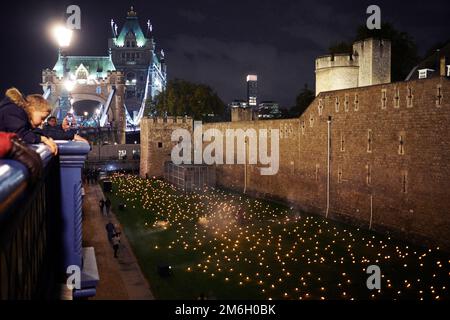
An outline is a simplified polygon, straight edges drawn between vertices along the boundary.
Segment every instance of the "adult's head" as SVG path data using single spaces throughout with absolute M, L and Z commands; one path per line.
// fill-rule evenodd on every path
M 47 121 L 48 125 L 52 127 L 56 127 L 57 125 L 57 120 L 55 116 L 52 116 L 48 118 Z
M 41 125 L 43 121 L 47 118 L 51 111 L 51 107 L 47 100 L 43 96 L 39 94 L 32 94 L 25 97 L 22 94 L 17 88 L 11 88 L 6 91 L 6 96 L 14 103 L 18 106 L 24 108 L 28 115 L 31 126 L 35 128 Z

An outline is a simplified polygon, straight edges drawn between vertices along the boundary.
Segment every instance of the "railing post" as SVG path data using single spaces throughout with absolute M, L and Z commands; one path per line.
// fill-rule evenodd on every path
M 81 172 L 90 149 L 89 143 L 70 141 L 69 142 L 57 141 L 60 161 L 61 193 L 61 208 L 62 222 L 63 242 L 62 246 L 63 254 L 63 260 L 65 271 L 70 266 L 78 266 L 81 271 L 81 289 L 73 291 L 74 297 L 87 297 L 95 295 L 95 288 L 98 281 L 98 273 L 95 258 L 95 254 L 93 248 L 82 248 L 82 202 L 81 191 L 82 185 L 81 176 Z

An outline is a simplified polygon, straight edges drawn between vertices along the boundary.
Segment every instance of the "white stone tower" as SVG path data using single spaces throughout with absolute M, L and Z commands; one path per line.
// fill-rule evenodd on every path
M 318 57 L 315 62 L 316 82 L 316 96 L 321 92 L 386 83 L 391 83 L 391 44 L 389 40 L 383 40 L 370 38 L 353 43 L 353 54 L 335 54 Z

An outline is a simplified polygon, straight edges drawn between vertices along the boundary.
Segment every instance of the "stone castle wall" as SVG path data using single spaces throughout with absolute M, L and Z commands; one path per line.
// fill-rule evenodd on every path
M 277 175 L 263 177 L 258 170 L 259 165 L 232 165 L 216 165 L 216 180 L 219 185 L 240 191 L 246 187 L 247 192 L 263 197 L 280 199 L 306 211 L 325 215 L 327 210 L 327 166 L 328 120 L 331 119 L 329 217 L 352 222 L 366 228 L 381 230 L 390 230 L 419 241 L 427 240 L 450 248 L 450 82 L 445 77 L 326 92 L 319 94 L 302 116 L 298 119 L 217 123 L 203 124 L 203 131 L 213 128 L 225 133 L 225 129 L 280 129 L 280 167 Z M 141 163 L 141 167 L 151 165 L 162 166 L 158 159 L 150 158 L 151 164 Z M 164 127 L 160 135 L 171 135 Z M 146 132 L 142 131 L 141 142 L 146 136 Z M 155 132 L 147 137 L 153 140 Z
M 171 151 L 176 142 L 171 142 L 171 135 L 173 131 L 178 128 L 186 129 L 192 132 L 193 128 L 193 122 L 191 117 L 168 117 L 166 118 L 142 118 L 140 123 L 141 133 L 141 137 L 140 152 L 141 156 L 140 167 L 140 173 L 141 177 L 151 176 L 160 177 L 164 176 L 164 163 L 171 160 Z

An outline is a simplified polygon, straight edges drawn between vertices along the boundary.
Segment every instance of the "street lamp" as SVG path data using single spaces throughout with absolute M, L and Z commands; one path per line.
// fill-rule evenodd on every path
M 101 111 L 100 108 L 97 108 L 95 112 L 96 114 L 97 126 L 98 136 L 97 134 L 98 140 L 97 139 L 98 147 L 98 159 L 100 162 L 101 154 L 100 156 L 101 150 L 101 145 L 102 141 L 100 125 L 100 115 Z
M 54 28 L 53 32 L 54 36 L 58 43 L 60 49 L 67 48 L 70 44 L 70 43 L 72 37 L 73 31 L 64 26 L 60 25 L 59 25 Z
M 69 29 L 64 26 L 56 26 L 53 30 L 53 34 L 58 44 L 59 48 L 59 56 L 62 62 L 63 66 L 63 87 L 61 91 L 61 95 L 59 105 L 58 120 L 62 121 L 68 112 L 71 107 L 71 104 L 69 98 L 69 92 L 73 90 L 74 86 L 74 82 L 70 81 L 67 77 L 67 58 L 65 50 L 70 44 L 73 32 L 73 31 Z

